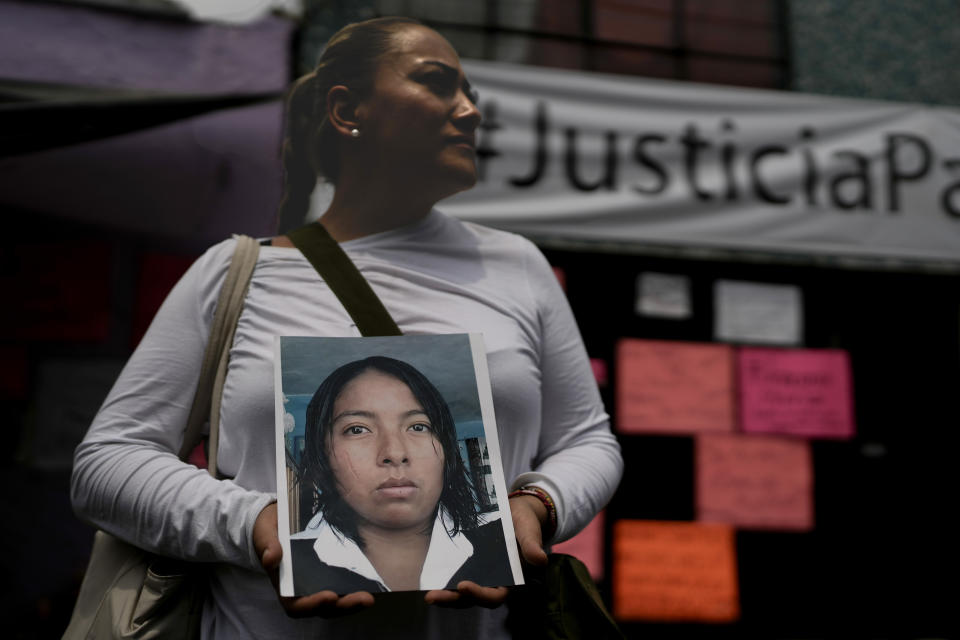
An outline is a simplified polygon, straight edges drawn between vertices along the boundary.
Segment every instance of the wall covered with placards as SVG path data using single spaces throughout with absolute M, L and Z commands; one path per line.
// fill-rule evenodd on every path
M 629 638 L 954 637 L 949 594 L 940 587 L 943 568 L 955 565 L 951 458 L 955 451 L 960 413 L 955 400 L 960 376 L 960 275 L 854 270 L 789 264 L 685 259 L 548 250 L 579 322 L 626 461 L 623 483 L 600 519 L 583 535 L 558 547 L 586 558 Z

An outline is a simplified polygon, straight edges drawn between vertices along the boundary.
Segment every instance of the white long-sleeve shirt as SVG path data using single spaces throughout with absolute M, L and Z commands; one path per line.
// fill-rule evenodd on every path
M 303 638 L 370 637 L 366 624 L 384 624 L 383 616 L 360 614 L 334 620 L 290 619 L 283 612 L 253 550 L 252 529 L 258 513 L 275 498 L 273 343 L 274 335 L 359 336 L 346 311 L 298 249 L 262 246 L 231 351 L 221 410 L 219 469 L 229 480 L 217 480 L 177 458 L 218 294 L 235 245 L 230 239 L 209 249 L 174 287 L 110 393 L 75 456 L 71 493 L 76 513 L 101 528 L 146 549 L 186 559 L 216 562 L 204 618 L 204 638 L 282 637 Z M 570 308 L 546 260 L 529 241 L 512 234 L 458 221 L 434 211 L 419 223 L 341 243 L 405 334 L 484 333 L 504 470 L 508 485 L 538 484 L 555 498 L 558 514 L 557 542 L 576 534 L 608 502 L 619 481 L 623 465 Z M 391 637 L 449 637 L 499 637 L 503 610 L 427 608 L 416 623 L 390 622 Z

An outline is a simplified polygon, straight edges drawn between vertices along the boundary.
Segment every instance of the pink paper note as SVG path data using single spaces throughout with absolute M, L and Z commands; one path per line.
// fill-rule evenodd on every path
M 604 512 L 601 511 L 581 532 L 569 540 L 553 545 L 552 551 L 575 556 L 584 563 L 595 580 L 603 579 L 603 532 Z
M 605 360 L 598 358 L 590 358 L 591 368 L 599 387 L 605 387 L 608 382 L 608 368 Z
M 733 434 L 703 434 L 696 438 L 696 499 L 698 520 L 727 523 L 747 529 L 808 531 L 813 527 L 813 474 L 809 442 L 775 437 Z
M 743 432 L 779 434 L 813 438 L 851 438 L 855 432 L 852 403 L 852 389 L 848 354 L 841 350 L 742 348 L 738 355 L 742 424 Z
M 733 430 L 734 414 L 732 383 L 733 351 L 729 345 L 624 339 L 617 346 L 616 398 L 618 430 L 625 433 L 668 433 L 728 432 Z

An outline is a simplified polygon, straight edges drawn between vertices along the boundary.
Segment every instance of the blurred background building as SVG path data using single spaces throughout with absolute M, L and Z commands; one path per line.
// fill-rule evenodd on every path
M 67 493 L 72 451 L 169 288 L 203 248 L 235 232 L 267 237 L 296 221 L 278 221 L 282 93 L 292 78 L 312 68 L 327 37 L 347 22 L 382 15 L 412 15 L 446 35 L 465 59 L 554 68 L 630 81 L 643 78 L 739 88 L 817 94 L 902 103 L 903 108 L 938 106 L 951 118 L 960 100 L 960 5 L 946 0 L 119 0 L 0 1 L 0 207 L 5 225 L 0 276 L 8 306 L 0 321 L 0 408 L 8 437 L 2 469 L 4 612 L 14 638 L 58 638 L 66 623 L 86 561 L 93 531 L 72 516 Z M 629 465 L 622 486 L 594 533 L 595 575 L 630 637 L 665 638 L 955 637 L 951 594 L 940 585 L 957 566 L 951 512 L 960 363 L 960 254 L 928 260 L 877 255 L 868 260 L 759 249 L 746 251 L 636 242 L 585 243 L 541 233 L 535 237 L 562 276 Z M 704 446 L 697 435 L 626 429 L 624 356 L 634 340 L 693 344 L 844 352 L 851 366 L 855 434 L 806 442 L 811 520 L 801 527 L 733 527 L 734 613 L 717 623 L 691 613 L 674 620 L 625 606 L 623 533 L 638 522 L 698 522 L 698 470 Z M 787 287 L 784 305 L 800 320 L 795 339 L 765 343 L 718 331 L 722 281 Z M 649 313 L 649 282 L 660 282 L 683 313 Z M 960 218 L 949 217 L 948 241 L 960 238 Z

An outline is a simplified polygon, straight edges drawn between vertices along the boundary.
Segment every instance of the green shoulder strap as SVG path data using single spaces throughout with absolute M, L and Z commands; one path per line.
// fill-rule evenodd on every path
M 311 223 L 287 233 L 294 246 L 301 251 L 338 298 L 356 325 L 363 336 L 378 336 L 403 335 L 397 325 L 368 283 L 340 246 L 320 223 Z

